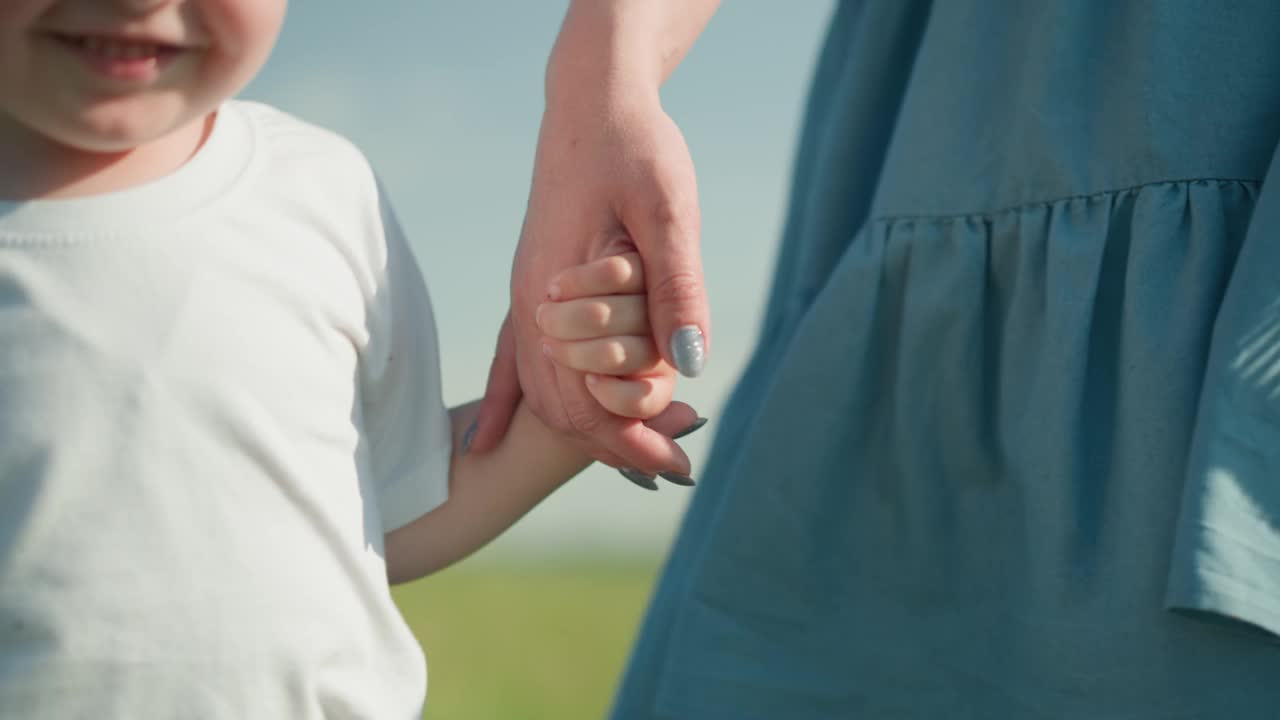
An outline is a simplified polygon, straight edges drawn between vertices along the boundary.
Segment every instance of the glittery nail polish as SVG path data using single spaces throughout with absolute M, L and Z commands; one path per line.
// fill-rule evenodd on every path
M 705 341 L 702 331 L 695 325 L 687 325 L 677 329 L 673 334 L 671 341 L 671 352 L 680 373 L 690 378 L 699 376 L 705 367 Z

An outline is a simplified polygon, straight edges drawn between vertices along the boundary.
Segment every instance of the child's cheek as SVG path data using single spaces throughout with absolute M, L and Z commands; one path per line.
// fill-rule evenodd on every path
M 283 0 L 197 0 L 186 5 L 195 16 L 187 20 L 201 25 L 210 42 L 206 74 L 214 76 L 215 82 L 226 89 L 221 89 L 220 95 L 232 95 L 240 90 L 262 67 L 274 46 L 283 23 L 287 2 Z

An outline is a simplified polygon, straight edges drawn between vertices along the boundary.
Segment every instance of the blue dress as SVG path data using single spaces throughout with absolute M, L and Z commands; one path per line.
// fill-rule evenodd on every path
M 790 212 L 759 346 L 721 418 L 713 451 L 653 599 L 612 713 L 619 720 L 1017 719 L 1272 720 L 1280 717 L 1280 159 L 1280 1 L 1109 0 L 1105 2 L 865 0 L 838 4 L 817 69 L 797 163 Z

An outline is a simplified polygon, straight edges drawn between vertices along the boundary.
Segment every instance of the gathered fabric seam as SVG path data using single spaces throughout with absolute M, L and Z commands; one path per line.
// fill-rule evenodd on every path
M 1241 178 L 1194 177 L 1192 178 L 1160 180 L 1119 188 L 1104 190 L 1093 193 L 1065 196 L 1048 200 L 1032 201 L 988 211 L 933 214 L 893 214 L 875 217 L 871 222 L 877 224 L 891 224 L 900 222 L 921 221 L 947 222 L 966 219 L 981 220 L 991 220 L 997 217 L 1035 208 L 1047 208 L 1069 202 L 1089 200 L 1135 192 L 1156 186 L 1189 185 L 1198 183 L 1226 185 L 1230 184 L 1245 185 L 1257 190 L 1262 184 L 1262 180 Z

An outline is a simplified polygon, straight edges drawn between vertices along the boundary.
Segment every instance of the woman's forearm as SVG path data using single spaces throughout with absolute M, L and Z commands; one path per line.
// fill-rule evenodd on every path
M 602 88 L 619 87 L 629 92 L 642 91 L 655 93 L 681 62 L 717 8 L 720 0 L 572 0 L 548 64 L 547 79 L 548 100 L 554 101 L 583 87 Z

